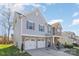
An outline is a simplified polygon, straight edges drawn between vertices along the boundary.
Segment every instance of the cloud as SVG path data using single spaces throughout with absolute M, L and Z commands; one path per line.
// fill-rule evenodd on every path
M 75 25 L 79 25 L 79 19 L 73 19 L 72 23 L 67 27 L 70 27 Z
M 79 12 L 75 12 L 72 16 L 73 17 L 78 16 L 79 14 Z
M 44 6 L 42 6 L 43 13 L 44 12 L 48 9 Z
M 23 5 L 25 5 L 27 8 L 27 6 L 31 6 L 35 8 L 39 8 L 44 12 L 45 12 L 47 8 L 45 6 L 38 3 L 28 3 L 24 4 L 15 4 L 15 9 L 22 9 L 23 10 L 24 9 Z
M 46 3 L 46 5 L 51 6 L 52 5 L 56 5 L 56 3 Z
M 72 23 L 74 25 L 79 25 L 79 19 L 74 19 Z
M 31 6 L 36 7 L 41 7 L 41 4 L 35 3 L 25 3 L 27 4 L 22 3 L 21 5 Z
M 79 9 L 79 3 L 75 3 L 75 4 Z
M 24 4 L 14 4 L 13 6 L 14 10 L 19 11 L 20 10 L 24 10 Z
M 9 8 L 12 10 L 10 11 L 22 10 L 24 9 L 23 5 L 25 4 L 14 3 L 8 4 L 10 3 L 3 4 L 5 3 L 1 4 L 0 3 L 0 8 L 2 5 L 5 9 L 5 10 Z
M 45 12 L 47 10 L 46 6 L 43 5 L 38 3 L 20 3 L 16 4 L 18 3 L 8 4 L 9 3 L 5 4 L 0 4 L 3 5 L 7 6 L 6 7 L 7 9 L 9 4 L 9 7 L 13 10 L 11 11 L 16 11 L 20 12 L 27 11 L 24 9 L 26 9 L 28 5 L 28 7 L 32 6 L 34 8 L 38 8 L 42 11 Z M 1 6 L 0 7 L 1 9 Z
M 61 19 L 57 19 L 55 20 L 51 20 L 47 23 L 50 24 L 52 24 L 58 22 L 62 23 L 64 21 Z
M 36 7 L 41 7 L 41 4 L 30 4 L 31 6 Z
M 44 5 L 38 4 L 31 4 L 31 6 L 41 8 L 44 13 L 46 11 L 46 7 Z

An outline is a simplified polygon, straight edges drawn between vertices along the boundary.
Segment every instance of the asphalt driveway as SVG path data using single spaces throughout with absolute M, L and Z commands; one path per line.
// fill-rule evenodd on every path
M 42 48 L 40 49 L 28 50 L 27 52 L 31 54 L 33 56 L 73 56 L 71 55 L 61 51 L 50 49 L 52 48 Z

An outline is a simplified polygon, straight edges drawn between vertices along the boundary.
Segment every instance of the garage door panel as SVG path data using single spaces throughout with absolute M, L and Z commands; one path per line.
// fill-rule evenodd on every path
M 25 50 L 36 49 L 36 41 L 25 41 Z
M 38 41 L 38 48 L 44 48 L 45 46 L 45 41 Z

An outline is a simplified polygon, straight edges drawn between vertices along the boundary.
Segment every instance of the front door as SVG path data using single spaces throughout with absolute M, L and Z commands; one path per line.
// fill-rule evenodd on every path
M 51 45 L 51 40 L 49 39 L 48 38 L 47 47 L 50 47 Z

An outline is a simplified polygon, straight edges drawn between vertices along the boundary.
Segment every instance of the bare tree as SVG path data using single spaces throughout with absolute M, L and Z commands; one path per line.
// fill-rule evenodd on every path
M 12 17 L 11 13 L 12 15 L 12 10 L 10 5 L 8 3 L 7 5 L 3 5 L 3 7 L 4 8 L 0 9 L 0 16 L 2 17 L 1 24 L 3 28 L 5 31 L 4 32 L 4 36 L 7 36 L 9 38 L 7 40 L 9 41 L 10 32 L 12 25 L 12 20 L 11 15 Z

